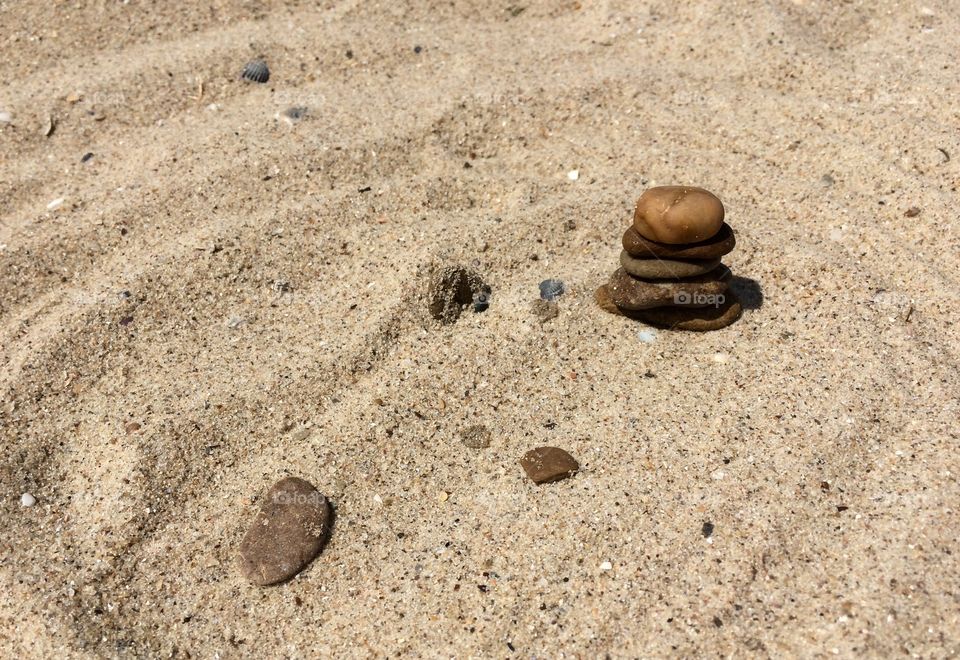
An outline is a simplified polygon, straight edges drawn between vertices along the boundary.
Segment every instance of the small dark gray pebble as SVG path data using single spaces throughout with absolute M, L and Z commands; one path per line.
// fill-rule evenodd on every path
M 94 155 L 92 152 L 88 152 L 82 156 L 81 161 L 83 163 L 85 163 L 91 159 Z
M 542 300 L 549 301 L 553 301 L 560 297 L 565 291 L 564 285 L 562 281 L 557 279 L 548 279 L 543 281 L 539 284 L 540 296 Z
M 490 301 L 490 289 L 485 289 L 476 293 L 474 297 L 473 304 L 474 312 L 478 313 L 486 311 L 489 307 Z
M 242 72 L 242 78 L 253 82 L 262 83 L 266 83 L 269 79 L 270 73 L 266 62 L 262 59 L 256 59 L 246 64 Z

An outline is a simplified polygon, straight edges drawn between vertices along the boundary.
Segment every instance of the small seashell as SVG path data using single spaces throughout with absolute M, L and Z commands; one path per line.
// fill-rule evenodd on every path
M 247 63 L 244 68 L 241 75 L 242 78 L 253 82 L 264 83 L 268 81 L 270 74 L 267 64 L 263 59 L 257 59 Z
M 563 281 L 556 279 L 548 279 L 543 281 L 539 284 L 540 296 L 542 300 L 549 301 L 554 301 L 565 292 Z

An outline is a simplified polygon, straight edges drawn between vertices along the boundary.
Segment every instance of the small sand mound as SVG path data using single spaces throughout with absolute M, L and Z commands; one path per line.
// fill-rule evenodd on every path
M 459 317 L 464 307 L 471 304 L 480 296 L 488 294 L 489 288 L 475 271 L 456 265 L 442 266 L 432 274 L 428 293 L 429 309 L 431 317 L 445 324 L 454 323 Z

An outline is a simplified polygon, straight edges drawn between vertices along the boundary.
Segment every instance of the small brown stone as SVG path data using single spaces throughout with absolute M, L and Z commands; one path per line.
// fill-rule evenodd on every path
M 692 277 L 705 274 L 717 268 L 721 263 L 720 258 L 705 260 L 673 260 L 656 257 L 648 258 L 635 258 L 625 251 L 621 251 L 620 262 L 625 271 L 636 277 L 651 279 L 671 279 Z
M 285 581 L 300 572 L 320 553 L 329 535 L 332 513 L 327 499 L 307 481 L 294 477 L 287 477 L 277 482 L 269 491 L 258 515 L 240 545 L 238 561 L 242 573 L 252 583 L 263 586 Z
M 611 277 L 607 286 L 610 298 L 617 307 L 628 310 L 648 309 L 678 304 L 690 307 L 713 305 L 716 301 L 716 296 L 726 291 L 732 274 L 726 266 L 721 265 L 709 273 L 691 278 L 649 281 L 633 277 L 622 268 L 616 270 Z
M 655 257 L 675 259 L 707 259 L 721 257 L 734 249 L 736 242 L 734 233 L 729 225 L 724 223 L 718 233 L 707 240 L 695 243 L 676 245 L 661 243 L 644 238 L 631 226 L 624 233 L 622 239 L 623 248 L 634 257 L 644 258 Z
M 531 310 L 540 322 L 540 324 L 555 318 L 559 315 L 559 306 L 557 302 L 538 299 L 531 302 Z
M 570 477 L 579 470 L 579 463 L 567 452 L 560 448 L 544 446 L 530 450 L 520 459 L 520 463 L 529 478 L 538 484 L 554 482 Z
M 661 186 L 647 189 L 637 201 L 634 217 L 634 227 L 640 235 L 652 241 L 670 244 L 684 244 L 705 241 L 718 233 L 723 225 L 724 215 L 724 207 L 720 200 L 713 194 L 701 188 L 690 186 Z
M 654 326 L 673 330 L 704 331 L 716 330 L 732 324 L 742 315 L 742 307 L 739 301 L 729 290 L 724 296 L 724 302 L 718 306 L 704 307 L 664 307 L 634 311 L 629 313 L 630 317 Z

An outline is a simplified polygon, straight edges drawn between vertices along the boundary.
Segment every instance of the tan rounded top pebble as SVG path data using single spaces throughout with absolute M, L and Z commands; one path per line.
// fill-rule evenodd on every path
M 647 189 L 637 201 L 633 226 L 640 235 L 652 241 L 670 244 L 683 244 L 704 241 L 718 233 L 723 225 L 724 215 L 724 207 L 720 200 L 713 194 L 701 188 L 689 186 L 662 186 Z

